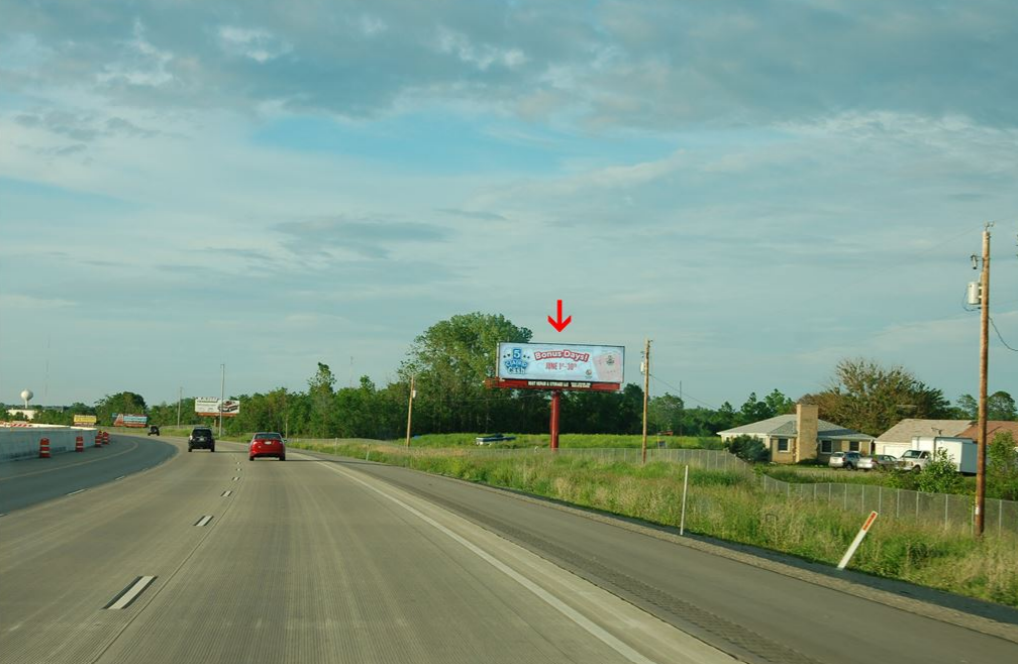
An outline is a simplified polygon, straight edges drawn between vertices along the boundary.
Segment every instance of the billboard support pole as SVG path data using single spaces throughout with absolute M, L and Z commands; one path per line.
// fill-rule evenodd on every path
M 650 376 L 650 342 L 649 338 L 645 340 L 644 360 L 643 364 L 644 380 L 643 409 L 642 448 L 642 464 L 646 464 L 647 452 L 648 412 L 649 380 Z
M 552 390 L 550 430 L 550 447 L 553 452 L 557 452 L 559 445 L 559 428 L 560 402 L 561 390 Z
M 219 403 L 219 430 L 218 435 L 221 439 L 223 428 L 223 406 L 225 394 L 225 364 L 221 364 L 221 368 L 222 372 L 221 377 L 221 395 Z

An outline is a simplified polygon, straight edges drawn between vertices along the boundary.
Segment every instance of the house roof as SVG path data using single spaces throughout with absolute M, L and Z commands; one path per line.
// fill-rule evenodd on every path
M 987 421 L 987 438 L 991 443 L 996 434 L 1007 431 L 1011 432 L 1014 438 L 1018 443 L 1018 422 L 1008 421 Z M 969 438 L 973 440 L 978 440 L 979 430 L 978 424 L 974 424 L 957 435 L 959 437 Z
M 915 436 L 936 436 L 957 437 L 974 423 L 970 420 L 943 420 L 921 419 L 904 419 L 878 437 L 876 442 L 895 442 L 910 443 Z
M 719 434 L 734 435 L 747 434 L 751 435 L 784 436 L 793 437 L 797 436 L 797 415 L 789 414 L 775 417 L 719 432 Z M 824 420 L 818 420 L 818 438 L 835 438 L 843 440 L 873 440 L 873 437 Z

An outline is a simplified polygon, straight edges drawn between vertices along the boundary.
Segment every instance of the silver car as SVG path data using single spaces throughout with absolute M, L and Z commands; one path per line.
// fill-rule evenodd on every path
M 892 468 L 897 465 L 897 458 L 890 455 L 882 454 L 868 456 L 862 456 L 859 460 L 857 468 L 865 471 L 874 470 L 884 470 Z
M 834 468 L 842 468 L 850 470 L 858 469 L 861 458 L 861 453 L 850 451 L 844 452 L 840 451 L 832 453 L 828 462 L 829 467 Z

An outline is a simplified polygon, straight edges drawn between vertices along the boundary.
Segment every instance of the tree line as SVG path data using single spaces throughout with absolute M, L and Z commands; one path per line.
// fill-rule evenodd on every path
M 470 313 L 437 323 L 415 338 L 392 383 L 379 388 L 365 375 L 356 387 L 336 389 L 336 378 L 328 364 L 318 363 L 303 392 L 279 388 L 268 392 L 230 396 L 242 402 L 238 416 L 224 419 L 225 432 L 238 435 L 255 431 L 278 431 L 292 437 L 397 439 L 405 435 L 411 376 L 416 390 L 412 430 L 416 433 L 492 432 L 541 433 L 548 431 L 550 395 L 545 391 L 488 389 L 484 380 L 494 377 L 498 342 L 530 342 L 533 333 L 500 315 Z M 700 406 L 688 408 L 681 397 L 668 393 L 650 398 L 648 416 L 650 431 L 701 437 L 715 436 L 719 431 L 793 412 L 797 401 L 817 404 L 821 418 L 876 437 L 904 418 L 937 419 L 975 419 L 977 402 L 969 395 L 962 395 L 953 406 L 940 390 L 927 385 L 902 366 L 887 367 L 862 358 L 841 360 L 824 389 L 793 400 L 775 388 L 761 399 L 753 391 L 737 409 L 728 400 L 718 407 Z M 574 433 L 635 434 L 642 430 L 643 388 L 630 382 L 617 392 L 566 391 L 562 393 L 561 430 Z M 169 425 L 178 423 L 192 425 L 214 421 L 194 414 L 194 399 L 148 405 L 139 393 L 123 392 L 101 398 L 93 406 L 77 403 L 62 411 L 43 410 L 35 421 L 70 425 L 74 414 L 96 414 L 100 424 L 109 425 L 114 413 L 147 414 L 151 424 Z M 1018 420 L 1014 398 L 1000 390 L 989 398 L 989 420 Z

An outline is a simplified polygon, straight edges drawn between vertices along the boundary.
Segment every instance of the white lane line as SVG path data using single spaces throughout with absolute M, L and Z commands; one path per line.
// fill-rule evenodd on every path
M 69 496 L 74 495 L 80 493 L 81 493 L 86 490 L 84 489 L 81 489 L 74 491 L 67 494 L 65 494 Z
M 197 527 L 203 527 L 211 521 L 213 517 L 212 515 L 204 515 L 199 521 L 194 524 Z
M 140 576 L 136 580 L 117 596 L 104 608 L 112 610 L 118 610 L 123 609 L 130 605 L 157 577 L 155 576 Z
M 236 476 L 232 478 L 232 481 L 238 481 L 239 479 L 240 478 Z
M 222 495 L 222 497 L 226 497 L 230 496 L 232 492 L 231 490 L 226 490 Z
M 322 465 L 358 483 L 404 509 L 446 535 L 518 583 L 580 627 L 634 664 L 654 664 L 653 660 L 647 658 L 587 618 L 555 596 L 525 576 L 519 573 L 482 549 L 413 507 L 373 486 L 346 471 L 336 468 L 331 463 Z
M 124 479 L 126 476 L 127 475 L 123 475 L 118 477 L 113 481 L 116 481 Z

